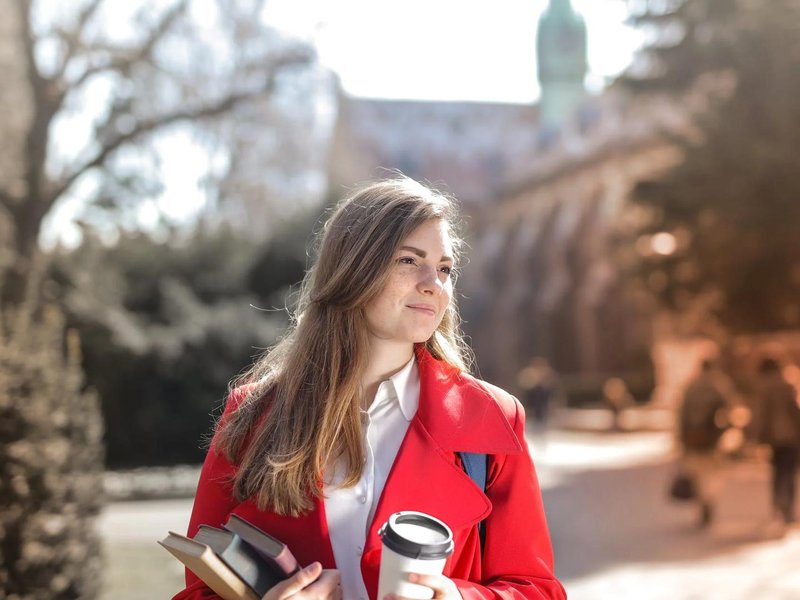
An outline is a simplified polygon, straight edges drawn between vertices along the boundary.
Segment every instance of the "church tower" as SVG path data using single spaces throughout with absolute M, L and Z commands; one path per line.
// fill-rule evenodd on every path
M 548 7 L 542 15 L 538 24 L 537 45 L 538 76 L 541 88 L 540 108 L 541 112 L 541 123 L 545 128 L 558 127 L 573 114 L 583 101 L 586 95 L 584 81 L 588 69 L 587 52 L 587 29 L 583 17 L 574 10 L 570 0 L 550 0 Z

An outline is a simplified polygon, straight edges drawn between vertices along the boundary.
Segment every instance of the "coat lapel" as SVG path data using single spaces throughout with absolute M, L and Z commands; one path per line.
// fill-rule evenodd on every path
M 522 450 L 502 410 L 487 389 L 473 379 L 431 356 L 426 350 L 417 348 L 417 359 L 420 372 L 420 390 L 419 407 L 395 459 L 369 528 L 362 563 L 362 572 L 367 590 L 376 590 L 381 541 L 377 532 L 390 515 L 400 510 L 414 510 L 430 514 L 446 522 L 454 532 L 470 528 L 487 516 L 491 510 L 491 502 L 456 462 L 455 454 L 459 452 L 494 453 L 516 453 Z

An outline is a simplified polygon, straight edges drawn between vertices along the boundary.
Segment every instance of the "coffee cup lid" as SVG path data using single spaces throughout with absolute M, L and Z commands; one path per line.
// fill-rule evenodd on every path
M 448 557 L 453 552 L 454 544 L 451 530 L 444 522 L 424 513 L 413 511 L 403 511 L 392 514 L 378 532 L 385 546 L 397 553 L 410 558 L 428 560 L 434 560 Z M 413 537 L 403 533 L 403 525 L 411 525 L 427 529 L 435 535 L 435 540 L 412 539 Z

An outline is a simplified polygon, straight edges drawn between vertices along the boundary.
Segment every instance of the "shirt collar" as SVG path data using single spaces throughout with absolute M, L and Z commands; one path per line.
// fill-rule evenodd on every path
M 410 360 L 396 373 L 381 383 L 368 412 L 380 405 L 384 398 L 397 399 L 402 413 L 405 419 L 410 422 L 418 410 L 420 383 L 419 371 L 415 356 L 412 356 Z

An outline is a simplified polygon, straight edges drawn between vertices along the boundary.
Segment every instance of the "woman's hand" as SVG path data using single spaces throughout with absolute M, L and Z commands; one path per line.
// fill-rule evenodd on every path
M 408 578 L 409 582 L 431 588 L 434 592 L 433 600 L 464 600 L 454 582 L 443 575 L 434 575 L 413 573 L 409 573 Z M 383 600 L 408 600 L 402 597 L 391 594 L 386 596 Z
M 342 600 L 341 576 L 339 571 L 331 569 L 323 570 L 320 562 L 314 562 L 291 577 L 274 586 L 263 596 L 262 600 L 285 600 L 289 599 L 296 600 Z

